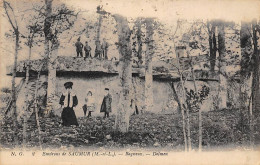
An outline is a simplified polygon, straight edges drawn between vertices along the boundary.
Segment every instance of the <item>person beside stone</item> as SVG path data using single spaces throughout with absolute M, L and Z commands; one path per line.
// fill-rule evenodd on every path
M 112 112 L 111 104 L 112 102 L 112 97 L 109 92 L 109 88 L 105 88 L 105 92 L 106 92 L 104 97 L 102 103 L 101 107 L 100 112 L 104 112 L 104 119 L 107 118 L 109 118 L 109 113 Z
M 108 46 L 109 48 L 108 41 L 107 43 L 105 37 L 103 40 L 102 47 L 101 45 L 103 57 L 104 59 L 108 59 L 107 52 L 108 54 Z
M 84 48 L 85 54 L 85 58 L 84 59 L 91 57 L 91 47 L 89 46 L 87 41 L 86 40 Z
M 80 41 L 80 38 L 78 38 L 76 44 L 75 42 L 77 56 L 77 57 L 81 56 L 79 57 L 83 57 L 82 48 L 83 50 L 83 45 Z
M 95 108 L 95 102 L 93 96 L 92 91 L 88 91 L 87 96 L 85 99 L 86 110 L 88 111 L 88 117 L 87 115 L 88 118 L 91 117 L 91 113 L 94 112 Z M 84 112 L 85 117 L 86 116 L 86 112 Z
M 60 104 L 63 109 L 61 116 L 62 120 L 62 125 L 65 126 L 69 126 L 74 125 L 78 126 L 79 125 L 77 121 L 77 119 L 75 113 L 73 109 L 78 104 L 78 100 L 76 95 L 72 90 L 73 83 L 71 82 L 66 82 L 64 85 L 66 91 L 61 95 L 59 104 Z
M 86 117 L 87 109 L 87 105 L 85 103 L 82 107 L 84 115 L 84 117 Z
M 101 46 L 100 41 L 96 41 L 95 57 L 97 58 L 101 58 L 102 49 Z
M 39 94 L 40 99 L 37 100 L 39 100 L 38 105 L 39 103 L 39 108 L 38 115 L 39 117 L 43 117 L 46 109 L 47 101 L 47 95 L 48 83 L 46 82 L 45 81 L 42 85 L 42 86 L 38 92 Z
M 135 99 L 131 99 L 131 102 L 130 106 L 134 111 L 133 115 L 138 115 L 139 113 L 137 102 Z

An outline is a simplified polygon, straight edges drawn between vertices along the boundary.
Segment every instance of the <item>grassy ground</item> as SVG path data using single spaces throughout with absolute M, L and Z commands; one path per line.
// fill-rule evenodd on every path
M 162 148 L 171 150 L 182 151 L 184 147 L 181 115 L 175 114 L 170 114 L 168 115 L 147 113 L 131 116 L 130 123 L 129 132 L 124 134 L 124 133 L 115 132 L 113 128 L 115 119 L 115 116 L 112 116 L 108 119 L 104 119 L 100 117 L 86 118 L 78 118 L 79 127 L 64 127 L 60 125 L 61 121 L 60 117 L 44 118 L 40 118 L 40 122 L 42 134 L 42 140 L 43 148 L 101 148 L 99 147 L 112 149 L 123 148 L 141 148 L 145 149 L 156 148 Z M 239 116 L 237 110 L 224 110 L 205 113 L 203 115 L 203 150 L 210 150 L 212 149 L 216 150 L 225 148 L 230 149 L 242 149 L 248 145 L 249 137 L 248 126 L 244 126 L 245 130 L 241 130 L 241 125 Z M 1 144 L 3 148 L 12 148 L 14 143 L 13 141 L 12 120 L 6 119 L 1 122 Z M 39 144 L 38 139 L 38 135 L 35 121 L 33 118 L 29 121 L 27 130 L 28 138 L 27 147 L 37 147 Z M 190 118 L 191 124 L 191 131 L 192 147 L 197 150 L 198 144 L 198 113 L 193 113 Z M 259 129 L 256 124 L 255 133 L 256 144 L 259 144 Z M 18 138 L 21 144 L 22 141 L 22 124 L 19 125 Z

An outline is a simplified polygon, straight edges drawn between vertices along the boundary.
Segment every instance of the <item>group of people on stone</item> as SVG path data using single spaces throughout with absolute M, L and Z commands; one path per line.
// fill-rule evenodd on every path
M 73 108 L 78 105 L 78 100 L 76 95 L 72 90 L 73 83 L 71 82 L 66 82 L 64 85 L 64 86 L 66 90 L 61 96 L 60 99 L 60 104 L 63 109 L 61 116 L 62 120 L 62 125 L 65 126 L 75 125 L 77 126 L 79 125 Z M 109 88 L 105 88 L 105 93 L 106 91 L 101 107 L 100 112 L 104 112 L 104 118 L 108 118 L 109 117 L 109 113 L 112 112 L 111 104 L 112 102 L 112 97 L 110 93 L 109 92 Z M 85 99 L 85 103 L 83 107 L 82 106 L 85 117 L 88 110 L 88 117 L 91 117 L 91 114 L 94 110 L 95 112 L 95 101 L 93 97 L 91 96 L 93 95 L 92 91 L 88 91 L 87 95 Z
M 101 58 L 108 59 L 108 49 L 109 45 L 106 40 L 107 39 L 103 39 L 103 41 L 102 45 L 98 39 L 95 43 L 96 47 L 95 49 L 95 53 L 94 57 L 96 58 L 100 58 L 101 60 Z M 82 44 L 80 40 L 80 38 L 78 38 L 76 43 L 75 44 L 76 49 L 77 57 L 83 57 L 83 50 L 84 48 L 85 55 L 84 59 L 88 58 L 92 58 L 91 51 L 92 50 L 88 43 L 88 41 L 85 42 L 85 45 Z

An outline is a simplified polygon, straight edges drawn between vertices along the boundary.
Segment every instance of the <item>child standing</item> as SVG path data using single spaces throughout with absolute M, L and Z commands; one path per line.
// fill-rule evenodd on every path
M 91 91 L 88 91 L 87 96 L 85 99 L 86 108 L 88 112 L 88 117 L 87 115 L 88 118 L 91 117 L 91 113 L 95 111 L 95 105 L 93 95 Z M 86 115 L 86 113 L 84 110 L 84 115 Z

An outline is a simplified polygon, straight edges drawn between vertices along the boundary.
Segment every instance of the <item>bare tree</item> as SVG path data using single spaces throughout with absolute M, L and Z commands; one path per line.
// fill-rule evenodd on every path
M 38 72 L 37 75 L 36 85 L 35 89 L 34 100 L 34 110 L 36 121 L 37 128 L 38 132 L 38 136 L 39 144 L 40 149 L 42 149 L 41 133 L 40 122 L 39 123 L 38 108 L 38 101 L 37 97 L 39 88 L 39 83 L 41 71 L 43 64 L 43 62 L 40 67 L 39 65 L 39 70 L 36 72 Z
M 178 105 L 178 109 L 177 107 L 178 110 L 178 113 L 181 113 L 181 104 L 180 99 L 174 85 L 174 82 L 171 82 L 170 84 L 173 91 L 173 96 Z
M 99 15 L 98 23 L 97 28 L 97 32 L 96 41 L 100 41 L 100 37 L 101 29 L 102 20 L 104 12 L 104 9 L 103 11 L 102 6 L 98 6 L 97 8 L 97 12 Z
M 257 109 L 259 105 L 259 100 L 260 96 L 259 91 L 259 76 L 260 60 L 258 46 L 258 36 L 260 33 L 258 29 L 257 21 L 255 18 L 252 22 L 252 27 L 253 33 L 252 37 L 253 41 L 253 67 L 254 65 L 253 70 L 252 91 L 252 108 L 254 112 L 255 113 L 259 114 L 259 112 L 257 112 Z
M 185 115 L 185 109 L 187 111 L 186 96 L 184 82 L 183 78 L 184 76 L 184 68 L 185 67 L 181 66 L 179 55 L 180 54 L 176 52 L 177 65 L 175 64 L 173 64 L 173 68 L 174 66 L 177 70 L 177 72 L 180 77 L 181 92 L 181 96 L 179 99 L 178 96 L 173 83 L 171 85 L 174 93 L 176 93 L 175 95 L 175 99 L 178 103 L 181 112 L 182 118 L 182 127 L 184 142 L 184 147 L 185 153 L 188 149 L 191 150 L 191 140 L 189 135 L 188 137 L 187 134 L 188 131 L 190 136 L 190 128 L 189 122 L 187 122 L 187 113 Z M 180 27 L 181 21 L 179 20 L 178 19 L 177 24 L 174 34 L 171 36 L 170 37 L 174 44 L 175 44 L 174 40 L 177 32 Z M 176 47 L 175 48 L 177 51 Z
M 47 59 L 49 55 L 49 51 L 50 43 L 49 43 L 51 36 L 51 23 L 52 7 L 52 1 L 54 0 L 45 0 L 45 10 L 44 17 L 45 15 L 44 25 L 43 29 L 45 38 L 44 46 L 44 50 L 45 58 Z
M 180 80 L 182 92 L 182 96 L 180 100 L 181 106 L 182 104 L 181 109 L 182 117 L 183 127 L 184 143 L 185 151 L 187 151 L 188 147 L 191 145 L 188 145 L 192 143 L 188 142 L 191 140 L 189 139 L 187 139 L 186 129 L 190 127 L 188 124 L 190 123 L 188 122 L 187 124 L 186 119 L 185 112 L 185 108 L 187 112 L 186 97 L 186 95 L 185 90 L 183 78 L 183 70 L 181 68 L 179 57 L 180 56 L 176 55 L 177 63 L 178 66 L 177 66 L 179 77 L 180 75 Z
M 216 55 L 217 48 L 216 37 L 216 23 L 213 21 L 208 21 L 207 24 L 207 26 L 209 38 L 208 41 L 209 39 L 210 59 L 210 68 L 211 72 L 214 72 L 215 71 Z
M 29 33 L 27 37 L 27 40 L 26 45 L 28 46 L 29 50 L 28 58 L 26 64 L 26 68 L 25 91 L 25 107 L 23 107 L 24 114 L 23 119 L 23 147 L 27 146 L 26 145 L 27 139 L 26 129 L 27 131 L 27 118 L 30 113 L 30 102 L 28 98 L 29 92 L 29 82 L 30 72 L 31 66 L 30 68 L 31 63 L 32 49 L 34 43 L 34 39 L 37 32 L 38 33 L 41 29 L 37 21 L 36 20 L 33 24 L 28 26 L 28 29 Z
M 127 19 L 122 16 L 118 15 L 113 15 L 116 21 L 116 27 L 118 35 L 118 44 L 117 42 L 120 57 L 119 60 L 120 60 L 119 65 L 119 76 L 121 89 L 120 96 L 115 125 L 115 129 L 121 132 L 127 132 L 129 127 L 129 120 L 131 108 L 130 107 L 131 102 L 130 99 L 130 92 L 132 85 L 132 52 L 130 40 L 131 35 L 131 31 L 129 27 Z
M 53 0 L 45 0 L 45 12 L 44 17 L 45 15 L 44 28 L 44 34 L 45 38 L 44 47 L 44 53 L 45 57 L 44 58 L 48 60 L 50 56 L 50 49 L 51 31 L 51 24 L 52 8 L 52 4 Z M 45 113 L 46 113 L 47 116 L 50 110 L 51 112 L 52 107 L 52 103 L 53 97 L 55 93 L 55 84 L 54 85 L 53 82 L 55 83 L 55 78 L 57 76 L 53 74 L 57 72 L 53 70 L 51 70 L 51 63 L 50 65 L 48 61 L 48 81 L 47 98 L 47 104 Z M 53 76 L 55 76 L 55 77 L 50 77 Z M 52 79 L 53 81 L 51 81 Z M 53 88 L 54 86 L 54 90 Z
M 14 138 L 16 145 L 18 145 L 18 141 L 17 134 L 18 133 L 17 129 L 17 121 L 16 96 L 16 91 L 15 82 L 16 74 L 17 60 L 19 45 L 19 40 L 20 34 L 16 18 L 14 12 L 13 8 L 12 7 L 9 2 L 5 1 L 3 1 L 3 5 L 4 5 L 5 12 L 8 18 L 8 20 L 11 25 L 15 35 L 15 45 L 14 62 L 12 76 L 12 101 L 13 115 L 14 133 L 15 133 Z
M 147 111 L 151 111 L 153 107 L 153 77 L 152 70 L 153 72 L 152 65 L 153 58 L 154 52 L 154 43 L 153 39 L 154 27 L 154 19 L 152 18 L 147 18 L 146 20 L 145 18 L 146 28 L 146 43 L 145 62 L 145 110 Z
M 58 49 L 60 44 L 59 41 L 59 35 L 73 26 L 75 21 L 77 18 L 79 12 L 77 13 L 76 13 L 72 10 L 68 9 L 65 5 L 61 5 L 55 8 L 57 9 L 55 10 L 52 9 L 52 1 L 54 0 L 45 0 L 45 13 L 41 13 L 44 15 L 45 19 L 44 26 L 43 30 L 45 35 L 45 57 L 48 61 L 48 80 L 47 99 L 47 103 L 46 110 L 45 112 L 47 116 L 54 107 L 53 106 L 53 102 L 56 95 L 56 60 L 58 56 Z
M 253 46 L 253 53 L 252 60 L 253 64 L 252 77 L 252 110 L 251 108 L 249 113 L 250 123 L 250 142 L 252 147 L 254 143 L 254 126 L 253 121 L 254 123 L 254 117 L 253 113 L 257 115 L 259 115 L 259 111 L 260 107 L 259 103 L 260 97 L 259 91 L 260 91 L 259 83 L 260 77 L 259 79 L 260 69 L 260 51 L 258 48 L 258 36 L 260 33 L 259 29 L 258 28 L 257 20 L 255 18 L 252 22 L 252 28 L 253 36 L 252 34 Z
M 138 59 L 137 63 L 139 67 L 142 63 L 143 64 L 142 54 L 143 50 L 143 45 L 142 36 L 144 36 L 142 30 L 142 28 L 143 18 L 138 18 L 135 22 L 136 32 L 134 37 L 136 38 L 137 42 L 136 41 L 137 45 L 137 48 L 136 55 Z
M 190 53 L 188 49 L 187 50 L 187 56 L 189 59 L 189 63 L 191 71 L 192 78 L 195 92 L 195 95 L 198 95 L 198 92 L 196 82 L 194 71 L 194 70 L 192 62 L 192 58 L 190 57 Z M 199 151 L 203 150 L 202 149 L 202 116 L 201 107 L 199 110 L 199 132 L 198 130 L 199 134 Z M 189 114 L 186 116 L 188 116 L 188 120 L 189 118 Z M 188 131 L 188 135 L 190 132 L 191 131 Z M 187 111 L 189 111 L 188 109 Z M 187 121 L 189 122 L 189 120 Z
M 241 126 L 242 132 L 244 132 L 246 123 L 245 124 L 247 114 L 246 107 L 247 107 L 245 103 L 246 103 L 249 97 L 248 96 L 247 87 L 248 89 L 248 82 L 251 76 L 252 66 L 253 65 L 250 65 L 252 57 L 252 51 L 251 32 L 252 28 L 251 27 L 251 22 L 243 22 L 241 23 L 240 38 L 241 53 L 240 70 L 240 82 L 239 87 L 240 91 L 239 95 L 240 105 L 240 112 Z
M 227 82 L 225 73 L 226 69 L 225 58 L 226 54 L 225 39 L 225 24 L 223 21 L 219 21 L 218 26 L 218 43 L 219 61 L 219 92 L 218 97 L 219 101 L 218 108 L 221 109 L 225 109 L 227 106 Z

